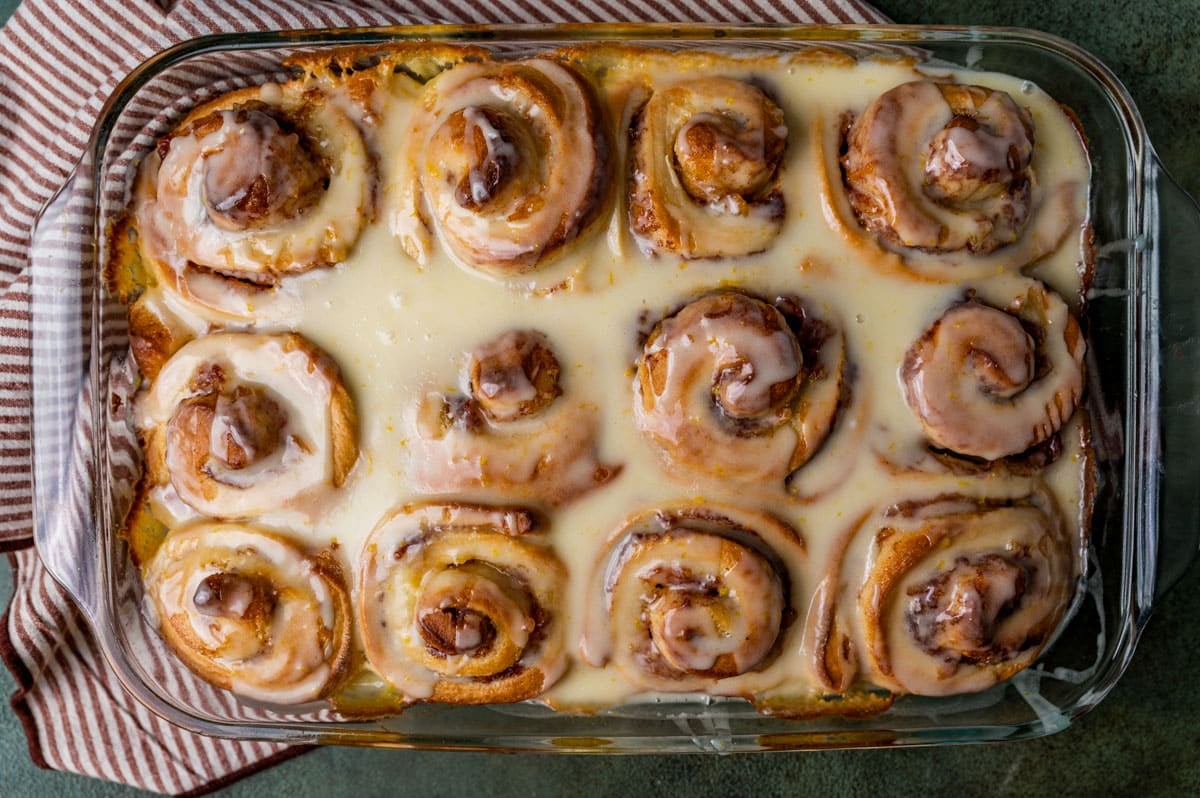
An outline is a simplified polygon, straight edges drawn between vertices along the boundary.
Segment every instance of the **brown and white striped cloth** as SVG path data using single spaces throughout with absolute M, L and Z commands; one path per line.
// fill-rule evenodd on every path
M 25 0 L 0 33 L 0 59 L 5 74 L 0 84 L 0 149 L 0 551 L 7 550 L 15 573 L 13 598 L 0 624 L 0 654 L 19 685 L 11 703 L 27 733 L 31 758 L 40 767 L 70 771 L 170 794 L 203 793 L 303 750 L 270 743 L 218 740 L 186 732 L 159 718 L 126 694 L 102 658 L 85 620 L 42 565 L 32 545 L 31 434 L 31 310 L 30 237 L 35 215 L 65 181 L 83 150 L 103 103 L 118 81 L 148 56 L 182 40 L 214 32 L 400 24 L 429 21 L 469 23 L 627 21 L 772 22 L 884 22 L 879 12 L 860 0 L 495 0 L 485 5 L 461 0 L 363 0 L 354 4 L 319 0 L 184 0 L 177 2 L 142 0 Z

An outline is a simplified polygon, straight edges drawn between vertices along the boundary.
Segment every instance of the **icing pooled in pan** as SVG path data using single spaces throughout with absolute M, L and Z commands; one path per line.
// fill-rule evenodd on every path
M 932 69 L 906 58 L 859 60 L 828 50 L 736 55 L 587 44 L 510 59 L 473 47 L 411 44 L 298 59 L 296 78 L 219 97 L 186 116 L 142 162 L 107 274 L 129 306 L 130 344 L 144 383 L 130 411 L 143 439 L 145 473 L 125 528 L 166 640 L 199 676 L 250 698 L 281 704 L 324 700 L 348 715 L 394 713 L 415 702 L 484 703 L 535 700 L 564 711 L 589 711 L 664 696 L 737 696 L 774 715 L 881 711 L 902 694 L 942 695 L 983 690 L 1032 663 L 1054 635 L 1076 590 L 1090 517 L 1092 453 L 1083 394 L 1090 251 L 1088 155 L 1072 115 L 1034 85 L 1003 74 Z M 275 658 L 291 657 L 309 674 L 271 684 Z M 288 597 L 306 583 L 294 641 Z

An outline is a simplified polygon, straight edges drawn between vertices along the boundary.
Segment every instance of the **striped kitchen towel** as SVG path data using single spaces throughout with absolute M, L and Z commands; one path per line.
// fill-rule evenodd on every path
M 298 752 L 277 744 L 215 740 L 176 728 L 129 697 L 103 660 L 86 621 L 42 565 L 32 545 L 31 434 L 31 307 L 30 238 L 35 216 L 69 176 L 106 98 L 120 79 L 150 55 L 180 41 L 214 32 L 398 24 L 432 21 L 479 23 L 625 21 L 794 22 L 884 22 L 879 12 L 860 0 L 691 0 L 498 0 L 485 4 L 454 0 L 363 0 L 354 4 L 321 0 L 184 0 L 180 2 L 141 0 L 26 0 L 0 32 L 0 55 L 5 75 L 0 87 L 0 221 L 0 550 L 10 550 L 16 592 L 0 624 L 0 654 L 19 684 L 11 705 L 26 729 L 32 760 L 41 767 L 71 771 L 170 794 L 202 793 Z

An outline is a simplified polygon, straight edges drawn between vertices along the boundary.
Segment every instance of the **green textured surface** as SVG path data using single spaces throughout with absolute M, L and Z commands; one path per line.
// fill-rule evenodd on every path
M 1102 705 L 1060 735 L 1037 741 L 951 748 L 736 756 L 580 757 L 430 753 L 329 748 L 316 751 L 237 784 L 223 795 L 460 795 L 473 785 L 484 794 L 525 795 L 687 793 L 689 797 L 786 794 L 874 795 L 882 792 L 921 795 L 1199 795 L 1200 787 L 1200 679 L 1195 668 L 1200 651 L 1200 569 L 1194 566 L 1165 600 L 1151 620 L 1128 672 Z M 1127 85 L 1145 117 L 1150 136 L 1168 169 L 1194 197 L 1200 193 L 1200 74 L 1193 44 L 1200 39 L 1200 7 L 1192 0 L 1151 6 L 1104 0 L 1087 4 L 1034 0 L 953 1 L 905 3 L 884 0 L 876 5 L 899 22 L 1022 26 L 1048 31 L 1075 41 L 1104 60 Z M 134 791 L 74 776 L 40 771 L 30 764 L 20 727 L 13 714 L 0 706 L 0 795 L 133 795 Z M 11 577 L 0 566 L 0 603 L 11 593 Z M 0 696 L 12 693 L 12 679 L 0 668 Z M 0 0 L 0 19 L 16 4 Z

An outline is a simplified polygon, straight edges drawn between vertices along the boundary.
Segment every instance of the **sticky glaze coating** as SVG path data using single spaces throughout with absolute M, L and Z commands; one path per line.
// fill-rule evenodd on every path
M 297 310 L 279 290 L 291 276 L 340 263 L 352 250 L 364 226 L 373 216 L 374 168 L 351 106 L 343 109 L 319 88 L 269 85 L 235 92 L 195 111 L 143 162 L 136 194 L 136 220 L 141 249 L 157 280 L 191 311 L 213 319 L 262 318 L 265 313 L 287 318 Z
M 796 586 L 781 557 L 804 552 L 800 534 L 772 517 L 723 508 L 660 509 L 632 518 L 611 538 L 609 551 L 593 583 L 595 606 L 585 629 L 584 657 L 596 665 L 612 659 L 625 676 L 641 688 L 672 692 L 706 691 L 736 695 L 740 675 L 751 679 L 778 655 Z
M 567 574 L 552 552 L 536 539 L 536 519 L 526 511 L 452 504 L 401 507 L 382 520 L 365 542 L 358 581 L 360 629 L 370 664 L 404 696 L 404 701 L 445 701 L 471 704 L 519 701 L 536 696 L 555 682 L 567 665 L 562 638 L 561 593 Z
M 379 170 L 377 218 L 369 218 L 343 265 L 286 275 L 233 324 L 133 268 L 127 276 L 132 347 L 148 389 L 195 340 L 294 331 L 327 351 L 357 412 L 359 455 L 343 479 L 289 497 L 290 480 L 253 509 L 253 524 L 293 536 L 307 552 L 328 550 L 354 578 L 349 590 L 356 613 L 365 615 L 360 578 L 369 556 L 365 541 L 385 520 L 432 506 L 485 514 L 478 522 L 416 521 L 405 527 L 444 528 L 385 565 L 407 566 L 419 551 L 444 554 L 423 586 L 410 592 L 410 638 L 385 640 L 394 656 L 422 664 L 406 676 L 355 638 L 349 676 L 327 696 L 332 710 L 352 716 L 396 713 L 412 702 L 532 700 L 571 713 L 659 701 L 703 703 L 707 696 L 742 696 L 772 715 L 857 714 L 881 710 L 919 682 L 896 677 L 906 659 L 960 651 L 960 671 L 991 657 L 987 644 L 1036 580 L 988 550 L 965 550 L 920 579 L 922 603 L 912 612 L 914 654 L 888 643 L 888 657 L 875 657 L 858 599 L 866 579 L 880 580 L 874 533 L 886 526 L 915 530 L 917 521 L 881 520 L 884 506 L 915 507 L 962 498 L 963 508 L 933 515 L 1030 508 L 1063 517 L 1068 591 L 1076 582 L 1094 488 L 1088 415 L 1056 403 L 1063 425 L 1031 449 L 993 459 L 952 449 L 931 430 L 962 411 L 944 405 L 928 428 L 906 399 L 902 376 L 908 354 L 955 307 L 983 305 L 999 314 L 1033 356 L 987 350 L 920 379 L 949 380 L 942 401 L 974 384 L 989 403 L 1032 374 L 1030 384 L 1003 402 L 1078 396 L 1054 375 L 1080 351 L 1061 336 L 1059 300 L 1083 325 L 1089 266 L 1087 155 L 1077 128 L 1051 97 L 1013 77 L 936 68 L 904 59 L 855 61 L 844 53 L 723 54 L 584 45 L 543 55 L 588 86 L 611 149 L 594 214 L 528 268 L 473 266 L 456 250 L 419 181 L 410 183 L 412 132 L 439 102 L 453 74 L 496 74 L 511 63 L 479 48 L 407 43 L 373 60 L 361 52 L 305 55 L 295 85 L 318 86 L 334 106 L 355 117 Z M 839 157 L 850 126 L 887 90 L 932 76 L 938 83 L 985 86 L 1008 95 L 1036 121 L 1029 161 L 1029 212 L 1016 240 L 988 252 L 907 247 L 863 227 L 850 204 Z M 747 132 L 703 110 L 667 144 L 671 173 L 709 231 L 717 229 L 722 196 L 780 197 L 782 212 L 761 250 L 736 256 L 696 258 L 650 247 L 630 215 L 634 125 L 651 97 L 709 79 L 760 88 L 790 125 L 777 165 L 751 157 Z M 180 393 L 173 430 L 197 430 L 204 478 L 254 472 L 287 451 L 292 404 L 267 378 L 218 380 L 209 375 Z M 444 197 L 478 212 L 514 173 L 507 159 L 504 110 L 476 101 L 448 113 L 438 145 L 459 177 Z M 140 493 L 126 531 L 139 563 L 150 562 L 166 531 L 211 517 L 184 502 L 166 476 Z M 561 632 L 562 658 L 526 669 L 519 685 L 485 693 L 480 686 L 530 661 L 526 620 L 550 605 Z M 320 206 L 256 196 L 253 189 L 223 212 L 239 223 L 302 218 Z M 553 602 L 533 598 L 502 554 L 563 578 Z M 200 597 L 207 606 L 261 594 L 221 577 Z M 613 633 L 618 592 L 638 618 L 619 627 L 638 653 L 620 661 Z M 938 183 L 944 196 L 988 190 L 968 172 Z M 945 162 L 959 131 L 921 155 Z M 553 229 L 570 229 L 577 209 L 564 202 Z M 1023 410 L 992 429 L 1035 427 Z M 303 157 L 299 141 L 278 147 L 281 162 Z M 984 364 L 985 387 L 962 369 L 967 360 Z M 965 679 L 945 689 L 964 692 L 992 682 Z M 402 250 L 424 234 L 419 264 Z M 587 151 L 566 158 L 582 173 Z M 607 592 L 607 577 L 634 590 Z M 429 669 L 454 660 L 453 675 Z M 406 196 L 414 215 L 396 216 Z
M 1080 328 L 1061 298 L 1038 283 L 1031 282 L 1002 309 L 973 299 L 948 309 L 909 349 L 899 372 L 905 400 L 933 444 L 953 452 L 991 460 L 1023 452 L 1048 439 L 1071 417 L 1083 393 L 1083 357 L 1086 349 Z
M 943 251 L 965 249 L 983 255 L 1018 239 L 1030 212 L 1034 126 L 1029 114 L 1004 92 L 977 86 L 914 80 L 882 94 L 855 122 L 848 134 L 847 152 L 842 160 L 851 203 L 863 225 L 899 245 Z
M 779 308 L 739 292 L 721 292 L 693 301 L 654 328 L 642 351 L 634 387 L 634 419 L 640 430 L 658 446 L 671 465 L 746 482 L 762 480 L 779 482 L 812 457 L 830 432 L 840 402 L 846 366 L 844 345 L 839 330 L 808 314 L 799 300 L 781 300 Z
M 354 407 L 330 358 L 297 334 L 222 333 L 205 336 L 183 346 L 163 367 L 138 407 L 146 437 L 147 478 L 154 491 L 171 493 L 194 511 L 211 518 L 235 519 L 251 517 L 293 506 L 303 514 L 306 501 L 342 486 L 359 455 Z
M 462 63 L 447 71 L 428 84 L 407 136 L 401 194 L 391 224 L 405 252 L 422 264 L 428 261 L 433 245 L 432 231 L 467 266 L 503 276 L 531 271 L 580 234 L 603 204 L 603 190 L 609 167 L 609 145 L 590 86 L 567 66 L 552 61 L 535 59 L 511 63 Z
M 857 608 L 866 632 L 864 655 L 876 677 L 897 691 L 929 695 L 942 695 L 982 690 L 1016 673 L 1034 659 L 1064 613 L 1072 590 L 1073 551 L 1058 511 L 1045 496 L 1037 495 L 999 505 L 980 504 L 964 499 L 938 501 L 916 507 L 896 506 L 870 522 L 861 533 L 873 536 L 866 580 L 859 589 Z
M 780 229 L 785 209 L 778 176 L 789 134 L 782 109 L 759 88 L 744 81 L 714 77 L 688 81 L 656 90 L 637 115 L 631 131 L 632 145 L 630 219 L 633 231 L 650 251 L 692 258 L 734 257 L 767 250 Z
M 536 330 L 514 330 L 483 343 L 470 353 L 465 371 L 466 392 L 460 393 L 433 391 L 422 397 L 413 410 L 412 425 L 415 434 L 411 444 L 417 454 L 409 477 L 416 488 L 429 494 L 468 490 L 559 506 L 604 485 L 621 471 L 619 465 L 604 464 L 599 458 L 597 441 L 599 420 L 593 406 L 577 395 L 565 394 L 559 382 L 561 367 L 548 339 Z
M 310 556 L 284 535 L 241 524 L 208 522 L 188 525 L 171 532 L 148 565 L 144 577 L 146 593 L 166 639 L 181 659 L 195 672 L 211 682 L 248 698 L 280 704 L 300 704 L 326 697 L 347 674 L 350 663 L 352 616 L 349 596 L 340 566 L 326 553 Z

